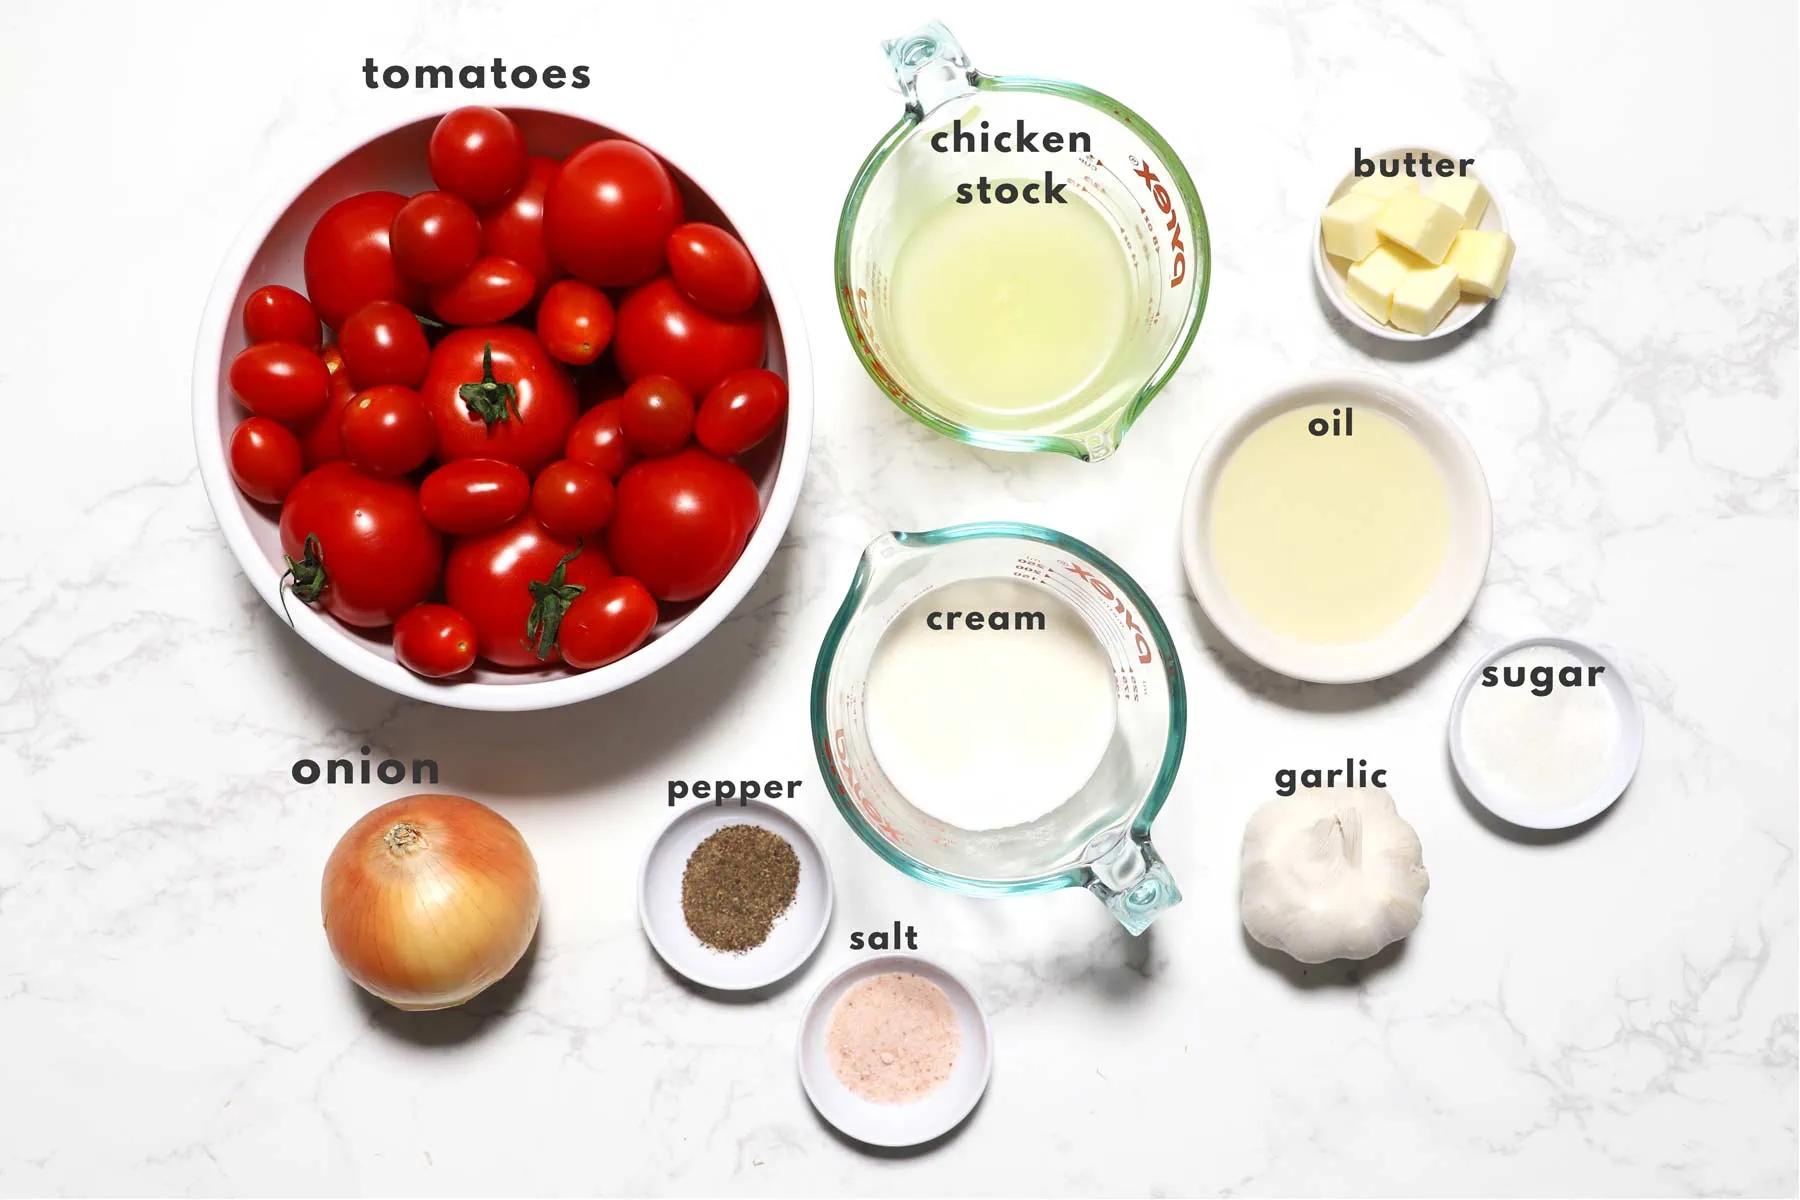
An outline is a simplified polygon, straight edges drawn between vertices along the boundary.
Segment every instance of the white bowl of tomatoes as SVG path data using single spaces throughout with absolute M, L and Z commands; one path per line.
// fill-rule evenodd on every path
M 651 137 L 556 110 L 470 108 L 431 113 L 388 129 L 314 172 L 252 219 L 219 270 L 195 351 L 194 427 L 203 483 L 231 548 L 254 587 L 312 645 L 359 676 L 402 695 L 469 709 L 530 711 L 611 693 L 673 661 L 724 620 L 770 562 L 799 497 L 811 429 L 811 376 L 801 312 L 742 189 L 698 169 Z

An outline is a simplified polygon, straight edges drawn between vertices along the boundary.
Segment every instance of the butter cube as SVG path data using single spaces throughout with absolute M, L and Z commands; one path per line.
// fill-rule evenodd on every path
M 1465 228 L 1472 228 L 1478 224 L 1489 203 L 1489 196 L 1481 182 L 1471 174 L 1439 181 L 1433 186 L 1429 194 L 1431 198 L 1457 211 Z
M 1390 320 L 1398 328 L 1419 335 L 1427 334 L 1436 328 L 1460 296 L 1459 277 L 1456 269 L 1447 265 L 1409 270 L 1397 286 L 1393 297 Z
M 1328 254 L 1354 261 L 1363 259 L 1380 244 L 1376 229 L 1376 219 L 1384 205 L 1384 200 L 1348 192 L 1329 206 L 1322 215 L 1321 225 L 1325 249 Z
M 1385 324 L 1390 318 L 1395 291 L 1415 265 L 1419 267 L 1428 266 L 1415 256 L 1400 248 L 1383 244 L 1350 267 L 1347 277 L 1347 293 L 1354 303 L 1378 322 Z
M 1414 193 L 1402 193 L 1388 200 L 1377 220 L 1378 233 L 1384 238 L 1407 248 L 1434 265 L 1441 264 L 1462 224 L 1456 210 L 1430 197 Z
M 1370 196 L 1384 201 L 1402 193 L 1416 193 L 1418 189 L 1416 181 L 1410 178 L 1386 178 L 1378 176 L 1356 179 L 1349 190 L 1350 194 Z
M 1509 235 L 1503 232 L 1466 229 L 1459 233 L 1451 246 L 1445 265 L 1455 270 L 1463 293 L 1485 297 L 1498 297 L 1505 287 L 1516 247 Z

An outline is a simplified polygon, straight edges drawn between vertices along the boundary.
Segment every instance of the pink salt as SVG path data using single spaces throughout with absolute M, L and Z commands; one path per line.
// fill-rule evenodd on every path
M 886 1103 L 915 1102 L 948 1080 L 960 1050 L 961 1035 L 955 1011 L 945 993 L 933 982 L 911 973 L 886 973 L 867 978 L 849 990 L 834 1007 L 827 1034 L 827 1048 L 834 1073 L 847 1087 L 868 1100 Z

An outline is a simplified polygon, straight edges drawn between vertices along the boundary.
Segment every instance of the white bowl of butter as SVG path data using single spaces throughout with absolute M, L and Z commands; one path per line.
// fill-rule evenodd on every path
M 1493 515 L 1485 476 L 1472 448 L 1458 428 L 1425 399 L 1391 379 L 1370 373 L 1344 372 L 1306 377 L 1252 402 L 1213 434 L 1193 468 L 1185 498 L 1181 532 L 1184 567 L 1196 598 L 1220 633 L 1247 656 L 1279 674 L 1312 682 L 1351 683 L 1384 677 L 1415 663 L 1444 641 L 1465 618 L 1483 582 L 1490 551 Z
M 1338 181 L 1313 232 L 1313 264 L 1319 286 L 1341 315 L 1358 330 L 1389 340 L 1418 342 L 1443 337 L 1466 326 L 1503 292 L 1512 264 L 1513 246 L 1501 206 L 1481 181 L 1473 158 L 1456 158 L 1428 148 L 1404 147 L 1358 157 L 1373 164 L 1373 174 L 1360 179 L 1354 169 Z

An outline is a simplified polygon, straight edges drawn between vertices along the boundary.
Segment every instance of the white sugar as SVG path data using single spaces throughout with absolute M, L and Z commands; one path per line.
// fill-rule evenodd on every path
M 1578 658 L 1553 646 L 1532 646 L 1514 652 L 1488 668 L 1468 696 L 1463 709 L 1460 733 L 1470 766 L 1520 806 L 1546 810 L 1568 807 L 1592 796 L 1605 780 L 1617 756 L 1622 726 L 1618 709 L 1605 680 Z M 1566 687 L 1562 680 L 1580 680 Z M 1548 686 L 1547 694 L 1534 694 Z

